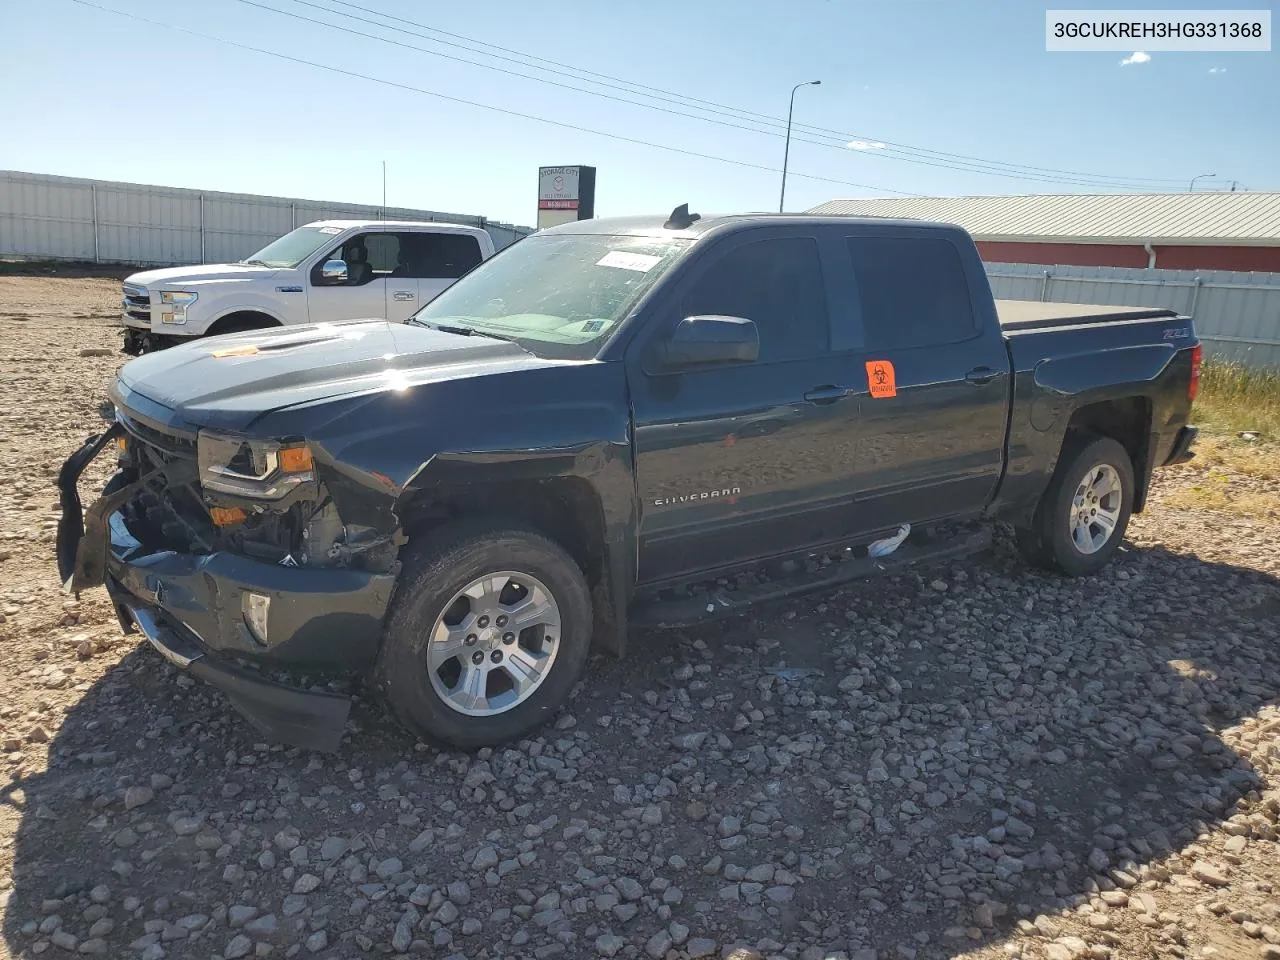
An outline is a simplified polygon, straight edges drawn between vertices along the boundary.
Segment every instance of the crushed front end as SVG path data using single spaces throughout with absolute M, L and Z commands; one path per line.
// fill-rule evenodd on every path
M 302 441 L 266 440 L 187 428 L 166 415 L 165 407 L 145 412 L 124 405 L 116 396 L 115 422 L 66 460 L 58 478 L 62 509 L 57 548 L 60 576 L 74 593 L 104 583 L 126 632 L 137 628 L 166 659 L 221 689 L 252 724 L 269 737 L 312 749 L 336 749 L 350 704 L 347 697 L 269 678 L 268 673 L 360 673 L 375 661 L 398 569 L 399 533 L 344 523 L 328 490 L 336 479 Z M 76 484 L 90 462 L 108 451 L 116 456 L 118 469 L 97 500 L 85 511 Z

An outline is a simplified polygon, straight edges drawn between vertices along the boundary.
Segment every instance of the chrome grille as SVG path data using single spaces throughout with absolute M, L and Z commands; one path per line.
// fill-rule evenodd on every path
M 125 315 L 135 320 L 150 324 L 151 320 L 150 298 L 149 291 L 144 287 L 126 283 L 123 287 L 123 293 L 122 308 Z

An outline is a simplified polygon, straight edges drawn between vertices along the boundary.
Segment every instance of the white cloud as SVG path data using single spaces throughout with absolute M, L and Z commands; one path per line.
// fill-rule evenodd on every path
M 1208 69 L 1208 73 L 1213 74 L 1218 74 L 1225 73 L 1228 69 L 1224 67 L 1212 67 Z
M 1149 62 L 1151 58 L 1150 54 L 1142 51 L 1136 51 L 1130 56 L 1119 62 L 1122 66 L 1134 64 L 1141 64 Z
M 872 150 L 880 150 L 886 148 L 886 144 L 878 141 L 852 140 L 845 145 L 850 149 L 863 151 Z

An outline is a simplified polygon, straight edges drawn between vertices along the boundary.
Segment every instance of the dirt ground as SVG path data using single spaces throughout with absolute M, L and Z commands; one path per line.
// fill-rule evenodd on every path
M 118 365 L 118 280 L 0 275 L 0 905 L 0 956 L 177 958 L 417 956 L 448 958 L 705 957 L 746 945 L 763 956 L 877 958 L 1280 958 L 1280 513 L 1275 479 L 1234 472 L 1229 461 L 1165 471 L 1118 561 L 1097 579 L 1069 581 L 1024 570 L 1006 544 L 965 563 L 771 606 L 756 616 L 692 630 L 639 634 L 626 661 L 595 658 L 567 710 L 541 735 L 499 750 L 448 754 L 414 743 L 372 702 L 358 701 L 341 752 L 327 757 L 260 743 L 218 694 L 180 674 L 117 626 L 100 589 L 75 600 L 61 593 L 53 563 L 57 466 L 98 425 L 107 382 Z M 1258 494 L 1248 510 L 1204 509 L 1186 492 L 1209 483 Z

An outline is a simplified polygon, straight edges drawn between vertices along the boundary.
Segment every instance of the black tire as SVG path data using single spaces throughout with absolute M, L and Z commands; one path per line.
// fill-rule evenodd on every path
M 1121 546 L 1132 511 L 1135 489 L 1133 464 L 1126 449 L 1114 439 L 1087 434 L 1069 436 L 1053 478 L 1038 504 L 1030 526 L 1017 528 L 1017 545 L 1024 558 L 1031 564 L 1072 576 L 1092 576 L 1108 564 Z M 1083 481 L 1100 467 L 1110 467 L 1118 475 L 1120 486 L 1118 513 L 1114 528 L 1104 543 L 1093 552 L 1083 551 L 1072 536 L 1073 501 Z
M 582 671 L 589 653 L 593 619 L 590 591 L 580 568 L 564 549 L 538 532 L 514 526 L 463 522 L 429 533 L 421 547 L 413 548 L 402 573 L 376 667 L 376 680 L 393 713 L 410 731 L 427 740 L 465 749 L 496 745 L 526 735 L 549 719 L 564 703 Z M 457 593 L 482 576 L 500 571 L 524 572 L 542 582 L 559 608 L 560 626 L 556 655 L 541 682 L 523 701 L 499 713 L 474 717 L 457 711 L 434 688 L 427 662 L 428 637 Z

